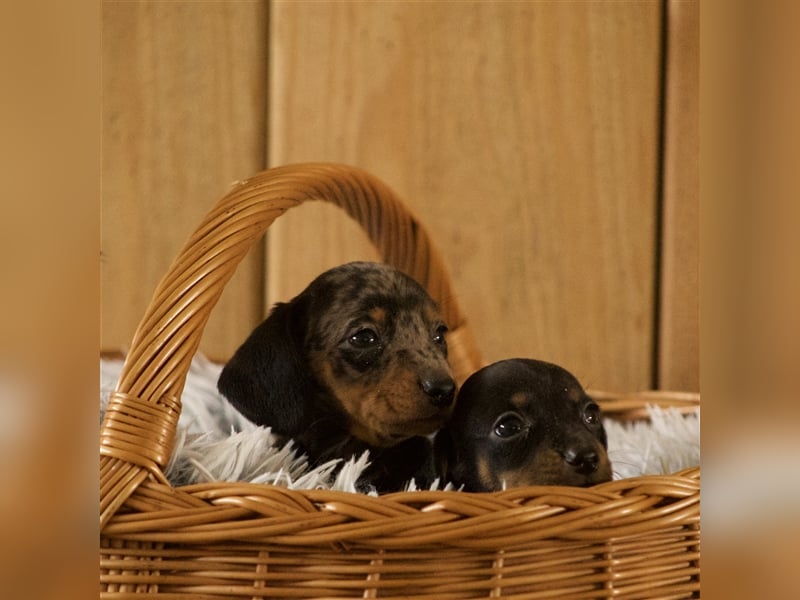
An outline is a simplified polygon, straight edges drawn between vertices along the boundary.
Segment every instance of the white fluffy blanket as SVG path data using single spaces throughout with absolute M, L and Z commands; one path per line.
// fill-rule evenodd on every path
M 355 492 L 355 482 L 368 463 L 367 454 L 346 462 L 341 470 L 335 470 L 338 460 L 310 470 L 304 457 L 296 453 L 291 443 L 279 448 L 268 428 L 259 427 L 248 421 L 227 403 L 216 390 L 216 382 L 222 367 L 198 355 L 193 360 L 182 397 L 182 407 L 175 449 L 165 474 L 174 486 L 209 481 L 244 481 L 277 485 L 298 489 L 327 488 Z M 650 420 L 624 425 L 606 418 L 605 424 L 608 438 L 608 453 L 612 462 L 615 479 L 644 475 L 667 474 L 699 464 L 700 455 L 699 434 L 699 411 L 686 417 L 675 411 L 649 407 Z M 122 368 L 122 361 L 102 359 L 100 401 L 101 418 L 110 393 L 115 387 Z M 436 482 L 433 487 L 452 489 Z M 411 481 L 408 489 L 416 489 Z

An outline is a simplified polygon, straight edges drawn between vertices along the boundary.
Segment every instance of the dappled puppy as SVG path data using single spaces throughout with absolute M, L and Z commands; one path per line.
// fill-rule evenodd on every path
M 435 437 L 435 460 L 439 476 L 469 491 L 495 491 L 510 487 L 532 485 L 556 485 L 587 486 L 610 480 L 612 475 L 611 467 L 606 451 L 607 441 L 598 406 L 585 392 L 574 376 L 557 365 L 529 359 L 509 359 L 492 364 L 471 375 L 462 385 L 451 421 Z
M 274 433 L 294 440 L 315 466 L 334 458 L 349 458 L 370 449 L 371 464 L 360 482 L 363 488 L 374 487 L 379 491 L 399 490 L 430 455 L 430 443 L 424 436 L 435 432 L 451 414 L 456 387 L 447 359 L 446 326 L 434 301 L 417 281 L 391 267 L 380 263 L 354 262 L 324 272 L 290 302 L 277 304 L 264 322 L 256 328 L 223 369 L 218 384 L 219 391 L 251 422 L 271 427 Z

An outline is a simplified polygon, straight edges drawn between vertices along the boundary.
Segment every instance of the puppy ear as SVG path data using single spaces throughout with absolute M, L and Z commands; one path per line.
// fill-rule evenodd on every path
M 238 411 L 255 424 L 269 426 L 277 433 L 292 436 L 302 430 L 310 421 L 315 385 L 308 368 L 303 345 L 306 304 L 305 298 L 301 295 L 288 303 L 277 304 L 267 319 L 258 326 L 241 346 L 223 369 L 218 381 L 218 390 Z

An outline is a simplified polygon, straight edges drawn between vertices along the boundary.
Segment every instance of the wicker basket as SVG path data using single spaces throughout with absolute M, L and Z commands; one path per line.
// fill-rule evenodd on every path
M 453 367 L 461 381 L 482 362 L 453 294 L 447 274 L 423 227 L 384 184 L 359 169 L 338 165 L 308 164 L 271 169 L 236 185 L 206 217 L 161 282 L 136 333 L 101 428 L 100 567 L 101 598 L 344 598 L 580 598 L 699 598 L 699 468 L 667 476 L 650 476 L 612 482 L 591 488 L 529 487 L 488 494 L 452 492 L 405 492 L 377 497 L 333 491 L 293 491 L 274 486 L 223 482 L 173 488 L 162 474 L 174 444 L 184 382 L 210 312 L 240 260 L 278 215 L 309 199 L 336 203 L 362 225 L 387 262 L 413 275 L 444 305 Z M 605 413 L 613 418 L 640 418 L 646 403 L 696 408 L 697 395 L 652 393 L 641 396 L 600 396 Z

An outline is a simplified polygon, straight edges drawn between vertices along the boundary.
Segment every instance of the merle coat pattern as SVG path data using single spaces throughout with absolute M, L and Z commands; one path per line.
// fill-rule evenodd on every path
M 430 456 L 431 447 L 425 436 L 436 431 L 451 414 L 456 387 L 447 358 L 446 328 L 435 302 L 416 281 L 392 267 L 380 263 L 356 262 L 331 269 L 314 280 L 302 293 L 287 303 L 277 304 L 266 320 L 255 329 L 223 369 L 218 384 L 219 391 L 249 420 L 269 427 L 280 436 L 293 439 L 315 466 L 333 458 L 348 458 L 370 449 L 371 463 L 360 483 L 362 487 L 386 491 L 399 490 Z

